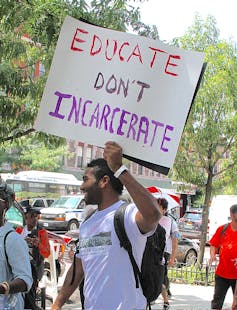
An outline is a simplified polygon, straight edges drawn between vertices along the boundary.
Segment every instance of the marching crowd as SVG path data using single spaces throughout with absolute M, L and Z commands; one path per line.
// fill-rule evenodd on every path
M 143 279 L 141 278 L 143 262 L 143 254 L 147 245 L 147 241 L 155 232 L 159 223 L 165 230 L 166 236 L 163 261 L 164 269 L 162 276 L 162 287 L 163 309 L 170 309 L 168 296 L 170 292 L 167 268 L 173 265 L 177 249 L 179 234 L 176 222 L 166 215 L 168 206 L 166 199 L 157 199 L 135 180 L 126 167 L 122 163 L 122 149 L 116 142 L 106 142 L 104 152 L 104 158 L 92 160 L 85 170 L 81 190 L 84 194 L 87 205 L 97 205 L 97 209 L 86 218 L 80 226 L 80 235 L 78 250 L 68 271 L 63 285 L 56 299 L 52 305 L 52 310 L 59 310 L 83 281 L 82 300 L 84 300 L 83 309 L 90 310 L 144 310 L 150 307 L 152 303 L 148 303 L 144 293 Z M 26 225 L 15 230 L 5 219 L 6 213 L 14 201 L 14 193 L 9 186 L 0 179 L 0 310 L 9 310 L 38 309 L 34 304 L 37 286 L 43 274 L 44 261 L 50 254 L 49 242 L 47 232 L 37 221 L 38 211 L 31 207 L 25 208 L 25 219 Z M 237 309 L 237 289 L 236 285 L 237 273 L 237 205 L 233 205 L 230 209 L 231 222 L 218 228 L 210 242 L 210 265 L 219 254 L 219 263 L 216 270 L 213 300 L 210 303 L 210 309 L 222 309 L 226 294 L 229 287 L 233 289 L 233 299 L 232 310 Z M 130 257 L 125 249 L 121 248 L 114 226 L 114 216 L 116 212 L 124 203 L 120 198 L 124 186 L 133 200 L 125 209 L 123 225 L 132 249 L 132 256 L 138 268 L 137 274 L 134 269 L 134 264 L 131 264 Z M 138 279 L 133 277 L 138 274 Z

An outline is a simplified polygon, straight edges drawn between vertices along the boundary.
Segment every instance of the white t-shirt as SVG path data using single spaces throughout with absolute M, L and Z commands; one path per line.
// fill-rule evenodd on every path
M 118 207 L 125 202 L 119 201 L 103 211 L 97 211 L 80 226 L 80 250 L 78 257 L 82 259 L 82 264 L 85 276 L 84 292 L 85 298 L 85 310 L 144 310 L 146 306 L 146 300 L 140 287 L 136 289 L 134 274 L 130 260 L 126 250 L 120 247 L 119 241 L 114 228 L 114 214 Z M 133 254 L 140 268 L 147 237 L 154 232 L 142 235 L 135 221 L 137 209 L 133 203 L 126 207 L 125 218 L 125 229 L 133 247 Z
M 169 217 L 167 216 L 162 216 L 159 222 L 159 223 L 166 231 L 166 241 L 165 252 L 169 253 L 170 255 L 172 252 L 172 237 L 175 237 L 177 232 L 178 232 L 178 227 L 176 222 Z

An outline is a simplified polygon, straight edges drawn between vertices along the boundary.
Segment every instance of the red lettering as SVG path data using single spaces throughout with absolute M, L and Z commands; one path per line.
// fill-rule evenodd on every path
M 129 46 L 129 43 L 128 42 L 124 42 L 121 46 L 119 50 L 119 57 L 121 61 L 124 61 L 124 57 L 121 55 L 122 51 L 122 50 L 124 47 L 125 46 Z
M 128 62 L 130 61 L 131 57 L 135 56 L 140 58 L 139 59 L 139 60 L 142 65 L 143 63 L 141 53 L 139 48 L 138 44 L 137 44 L 134 49 L 130 56 L 129 57 L 127 61 Z M 137 54 L 136 52 L 137 49 Z
M 152 68 L 156 58 L 157 52 L 164 53 L 168 53 L 164 51 L 156 48 L 150 47 L 148 48 L 154 51 L 154 52 L 152 60 L 150 64 L 151 69 Z
M 113 40 L 114 44 L 113 50 L 113 54 L 111 58 L 108 57 L 107 52 L 109 44 L 109 40 L 107 38 L 106 43 L 106 47 L 105 56 L 107 60 L 111 61 L 115 54 L 117 50 L 117 41 L 115 40 Z
M 182 58 L 178 55 L 169 55 L 165 68 L 165 73 L 168 74 L 172 75 L 173 76 L 177 76 L 179 75 L 173 72 L 168 71 L 168 66 L 170 66 L 177 67 L 178 65 L 174 63 L 170 62 L 171 58 L 177 59 L 181 59 Z
M 167 74 L 174 77 L 178 76 L 178 69 L 175 70 L 175 67 L 178 67 L 181 56 L 177 55 L 169 54 L 169 52 L 165 50 L 160 49 L 157 47 L 149 46 L 148 48 L 151 54 L 151 57 L 146 58 L 146 54 L 143 55 L 143 51 L 137 42 L 133 46 L 129 41 L 120 42 L 116 39 L 109 39 L 111 38 L 103 39 L 98 36 L 99 35 L 94 34 L 91 40 L 91 44 L 88 50 L 89 56 L 94 56 L 100 54 L 107 61 L 113 61 L 118 55 L 118 61 L 123 62 L 129 62 L 134 60 L 131 58 L 137 58 L 137 62 L 143 65 L 145 63 L 150 68 L 154 68 L 157 62 L 158 69 L 164 74 Z M 76 28 L 71 44 L 71 50 L 81 52 L 86 51 L 83 48 L 83 43 L 85 43 L 87 38 L 85 36 L 91 33 L 81 28 Z M 141 99 L 144 88 L 148 88 L 142 84 L 141 92 L 139 93 L 138 102 Z
M 90 55 L 93 56 L 96 54 L 97 54 L 101 51 L 102 47 L 102 42 L 98 36 L 96 34 L 95 36 L 94 34 L 91 48 L 90 53 Z M 94 49 L 96 42 L 96 40 L 99 44 L 99 45 L 97 49 L 97 50 L 94 51 L 93 49 Z
M 75 51 L 79 51 L 80 52 L 84 50 L 82 49 L 78 47 L 77 48 L 77 43 L 80 44 L 80 43 L 84 43 L 86 41 L 77 36 L 82 33 L 83 34 L 88 34 L 88 31 L 85 30 L 80 28 L 77 28 L 72 41 L 71 46 L 71 50 Z

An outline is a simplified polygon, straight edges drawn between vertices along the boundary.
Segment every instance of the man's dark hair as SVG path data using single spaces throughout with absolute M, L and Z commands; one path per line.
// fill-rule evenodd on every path
M 158 198 L 157 201 L 159 205 L 164 209 L 162 210 L 167 210 L 168 206 L 168 201 L 164 198 Z
M 0 178 L 0 198 L 7 202 L 8 209 L 10 207 L 15 199 L 15 194 L 14 192 L 9 185 L 5 184 L 7 183 L 5 182 Z
M 230 207 L 230 212 L 233 213 L 237 212 L 237 204 L 233 205 Z
M 110 169 L 105 159 L 101 158 L 99 158 L 91 161 L 87 166 L 89 168 L 94 168 L 94 174 L 97 182 L 106 175 L 109 176 L 111 185 L 114 190 L 120 195 L 122 194 L 123 189 L 123 185 L 120 181 L 119 179 L 114 176 L 114 172 Z

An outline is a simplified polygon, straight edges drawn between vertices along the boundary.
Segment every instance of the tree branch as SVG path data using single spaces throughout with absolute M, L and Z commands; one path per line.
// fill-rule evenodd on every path
M 2 141 L 3 142 L 14 140 L 14 139 L 22 137 L 27 135 L 30 134 L 30 133 L 35 131 L 35 129 L 34 128 L 30 128 L 30 129 L 25 130 L 27 131 L 19 132 L 15 135 L 10 136 L 6 138 L 3 138 Z

